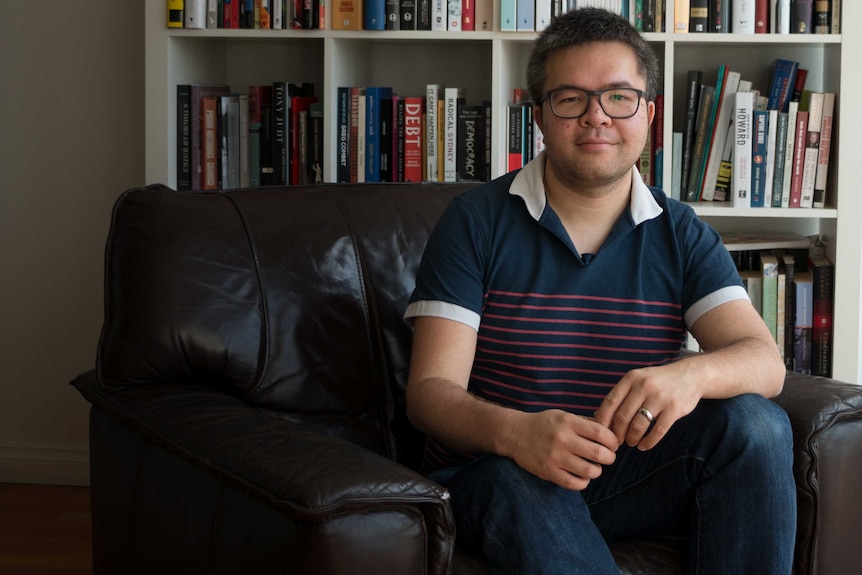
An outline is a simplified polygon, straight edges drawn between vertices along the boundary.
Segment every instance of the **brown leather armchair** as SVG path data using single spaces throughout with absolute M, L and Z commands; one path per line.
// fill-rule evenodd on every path
M 404 575 L 487 573 L 481 556 L 458 547 L 446 490 L 416 472 L 423 438 L 406 421 L 404 403 L 412 331 L 401 318 L 429 231 L 452 196 L 475 184 L 327 184 L 315 186 L 181 194 L 160 185 L 126 192 L 115 205 L 106 252 L 105 319 L 95 368 L 71 382 L 91 402 L 90 447 L 95 574 L 279 573 Z M 860 570 L 862 549 L 856 542 L 862 530 L 862 388 L 821 378 L 789 373 L 784 392 L 775 400 L 788 411 L 794 428 L 799 525 L 795 565 L 797 575 L 845 575 Z M 685 540 L 657 539 L 612 544 L 622 573 L 677 573 Z

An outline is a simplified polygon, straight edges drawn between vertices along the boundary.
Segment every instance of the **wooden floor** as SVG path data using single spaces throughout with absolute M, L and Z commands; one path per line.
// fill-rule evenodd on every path
M 85 487 L 69 487 L 9 484 L 0 484 L 0 575 L 83 575 L 92 573 L 91 538 L 91 521 L 89 503 L 89 489 Z

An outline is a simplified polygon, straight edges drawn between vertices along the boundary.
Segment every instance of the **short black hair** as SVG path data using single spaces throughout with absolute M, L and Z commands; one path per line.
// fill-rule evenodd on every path
M 638 61 L 638 69 L 646 81 L 645 98 L 649 101 L 654 101 L 660 80 L 660 70 L 658 57 L 643 37 L 628 20 L 608 10 L 597 8 L 581 8 L 555 16 L 535 41 L 528 61 L 526 73 L 527 87 L 530 97 L 534 104 L 538 104 L 543 96 L 547 78 L 546 63 L 549 56 L 556 51 L 570 47 L 596 42 L 619 42 L 631 47 Z

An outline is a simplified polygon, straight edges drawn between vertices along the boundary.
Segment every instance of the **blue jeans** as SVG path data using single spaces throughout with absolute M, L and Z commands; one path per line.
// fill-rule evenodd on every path
M 657 447 L 645 453 L 622 445 L 614 462 L 582 492 L 566 490 L 530 474 L 509 459 L 488 454 L 466 465 L 434 471 L 430 477 L 449 488 L 456 521 L 458 544 L 481 550 L 494 574 L 620 574 L 606 542 L 652 535 L 681 535 L 688 539 L 684 573 L 703 575 L 790 575 L 794 549 L 796 524 L 796 494 L 792 468 L 792 433 L 786 413 L 772 401 L 755 395 L 745 395 L 725 400 L 702 400 L 693 413 L 677 422 Z

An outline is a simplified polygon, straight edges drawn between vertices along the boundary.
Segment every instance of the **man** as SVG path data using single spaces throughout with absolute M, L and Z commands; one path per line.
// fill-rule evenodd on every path
M 785 413 L 767 398 L 780 392 L 785 372 L 774 341 L 746 295 L 736 271 L 716 232 L 698 220 L 689 208 L 644 185 L 634 167 L 655 114 L 654 99 L 659 73 L 656 58 L 637 31 L 624 19 L 602 10 L 582 9 L 556 17 L 536 41 L 527 67 L 528 87 L 547 150 L 525 167 L 456 198 L 441 218 L 428 243 L 406 317 L 414 322 L 414 346 L 407 395 L 410 420 L 430 437 L 425 457 L 431 477 L 450 488 L 460 543 L 482 550 L 494 573 L 618 574 L 606 542 L 648 535 L 687 536 L 686 573 L 790 574 L 796 520 L 790 429 Z M 706 353 L 678 358 L 686 329 L 694 335 Z

